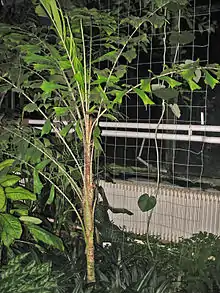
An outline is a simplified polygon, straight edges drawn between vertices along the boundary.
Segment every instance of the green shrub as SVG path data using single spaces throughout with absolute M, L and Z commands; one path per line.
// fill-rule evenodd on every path
M 9 261 L 9 263 L 0 269 L 0 292 L 3 293 L 54 293 L 59 292 L 57 288 L 57 283 L 55 278 L 52 274 L 51 267 L 51 263 L 38 263 L 33 260 L 28 260 L 28 254 L 22 254 Z

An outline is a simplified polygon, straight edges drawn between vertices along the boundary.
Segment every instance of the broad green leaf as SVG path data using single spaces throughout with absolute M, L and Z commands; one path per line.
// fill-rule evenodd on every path
M 19 201 L 18 202 L 14 202 L 13 204 L 13 208 L 16 209 L 21 209 L 28 210 L 29 209 L 29 205 L 23 202 Z
M 51 127 L 52 129 L 51 124 L 51 123 L 49 119 L 47 120 L 46 121 L 43 127 L 41 132 L 41 136 L 43 136 L 45 134 L 49 134 L 51 131 Z
M 103 152 L 103 150 L 99 140 L 97 137 L 93 137 L 93 141 L 95 149 L 95 150 L 99 152 Z
M 44 64 L 39 63 L 35 63 L 34 65 L 34 69 L 37 71 L 41 72 L 42 71 L 50 71 L 52 75 L 52 73 L 56 70 L 56 68 L 54 64 L 50 64 L 42 63 Z M 36 84 L 35 82 L 35 86 L 40 88 L 42 84 L 38 83 Z M 30 87 L 33 88 L 33 85 Z
M 72 123 L 71 123 L 67 125 L 61 129 L 60 134 L 61 136 L 66 137 L 66 136 L 72 128 L 73 127 Z
M 39 174 L 37 169 L 34 169 L 33 175 L 34 183 L 34 193 L 39 195 L 39 193 L 40 195 L 43 188 L 43 185 L 40 179 Z
M 171 78 L 168 76 L 163 76 L 165 77 L 160 77 L 159 79 L 167 82 L 171 88 L 175 88 L 174 87 L 182 85 L 182 83 L 177 81 L 172 78 Z
M 123 18 L 121 22 L 121 24 L 127 23 L 131 25 L 135 28 L 136 28 L 136 29 L 140 27 L 140 26 L 143 22 L 142 18 L 138 17 L 132 17 L 128 18 Z
M 131 15 L 130 19 L 130 23 L 133 27 L 137 29 L 137 28 L 141 27 L 140 26 L 143 22 L 141 18 L 137 17 L 132 17 Z
M 184 70 L 181 72 L 181 75 L 186 81 L 191 80 L 195 77 L 195 69 L 193 68 L 189 68 Z
M 121 78 L 126 74 L 127 70 L 127 65 L 120 65 L 115 68 L 115 72 L 114 72 L 117 77 L 120 78 Z
M 197 90 L 198 88 L 198 90 L 202 88 L 192 80 L 187 80 L 188 83 L 190 87 L 191 91 Z
M 20 219 L 19 217 L 20 221 L 24 222 L 28 223 L 26 222 L 38 225 L 42 223 L 42 220 L 38 218 L 30 216 L 23 215 L 25 216 L 21 216 Z
M 133 48 L 127 51 L 122 54 L 126 59 L 130 64 L 134 58 L 135 59 L 137 55 L 135 48 Z
M 64 29 L 63 24 L 64 26 L 66 25 L 62 23 L 62 19 L 60 15 L 62 13 L 58 8 L 56 1 L 57 0 L 40 0 L 40 4 L 41 3 L 48 14 L 51 20 L 54 22 L 56 30 L 57 30 L 58 34 L 64 38 L 65 38 L 64 31 Z
M 26 105 L 23 109 L 23 111 L 25 111 L 30 113 L 38 110 L 38 106 L 34 103 L 30 103 Z
M 165 17 L 163 16 L 161 16 L 155 13 L 152 17 L 149 18 L 149 22 L 156 28 L 160 28 L 164 25 L 165 21 Z
M 193 42 L 195 38 L 195 34 L 191 32 L 187 31 L 182 31 L 180 34 L 180 38 L 179 42 L 180 44 L 184 44 L 185 45 Z
M 28 81 L 27 84 L 24 85 L 27 87 L 28 89 L 28 87 L 32 89 L 39 89 L 42 83 L 40 81 L 38 82 L 32 81 Z
M 91 93 L 90 98 L 92 102 L 95 102 L 93 103 L 99 106 L 101 102 L 101 97 L 99 92 L 97 88 L 97 86 L 91 89 Z
M 48 48 L 50 52 L 52 57 L 53 57 L 53 60 L 61 60 L 62 58 L 58 48 L 55 47 L 54 44 L 47 43 L 47 50 Z M 66 56 L 62 56 L 64 57 L 64 60 L 66 60 Z
M 84 68 L 81 61 L 77 56 L 77 51 L 76 51 L 74 56 L 73 59 L 73 63 L 75 71 L 77 75 L 78 76 L 75 78 L 79 78 L 79 79 L 83 84 L 84 86 Z
M 213 90 L 215 87 L 217 83 L 218 85 L 219 81 L 212 76 L 211 75 L 207 70 L 204 70 L 205 74 L 205 83 L 211 87 Z
M 0 189 L 0 211 L 4 211 L 6 206 L 6 199 L 4 190 L 1 186 Z
M 97 105 L 93 105 L 87 112 L 89 114 L 91 114 L 97 112 Z
M 106 93 L 100 85 L 94 88 L 94 90 L 100 95 L 102 103 L 103 102 L 108 103 L 109 102 L 108 95 L 107 97 Z
M 52 81 L 43 81 L 43 82 L 40 88 L 46 93 L 48 93 L 46 94 L 50 93 L 55 90 L 62 88 L 62 86 Z
M 55 112 L 57 116 L 61 116 L 67 113 L 68 112 L 70 108 L 68 107 L 54 107 Z
M 1 93 L 5 93 L 9 91 L 10 89 L 11 91 L 12 86 L 8 84 L 1 84 L 0 87 L 0 91 Z
M 93 136 L 96 137 L 100 137 L 101 133 L 99 126 L 96 126 L 93 131 Z
M 53 60 L 49 56 L 45 56 L 32 53 L 29 54 L 27 54 L 24 58 L 25 62 L 27 62 L 29 64 L 34 64 L 38 63 L 44 65 L 44 66 L 43 70 L 47 70 L 49 65 L 49 69 L 52 65 L 54 69 L 54 64 Z
M 4 245 L 8 247 L 13 243 L 15 239 L 20 239 L 22 233 L 22 229 L 20 221 L 15 217 L 9 214 L 0 214 L 0 231 L 1 239 Z
M 102 116 L 112 121 L 118 121 L 118 120 L 114 115 L 110 114 L 105 114 Z
M 34 164 L 39 163 L 40 163 L 42 154 L 42 152 L 34 147 L 31 146 L 27 148 L 25 154 L 24 153 L 25 157 L 25 160 L 28 161 L 29 161 Z M 37 141 L 38 140 L 34 141 L 37 142 Z M 40 147 L 39 144 L 38 147 Z
M 175 13 L 177 13 L 181 8 L 182 10 L 187 3 L 188 5 L 188 0 L 180 0 L 176 1 L 175 3 L 173 2 L 171 2 L 166 5 L 168 9 L 169 10 Z M 188 24 L 191 29 L 193 29 L 193 26 Z M 158 0 L 156 1 L 160 1 L 162 0 Z
M 62 251 L 64 250 L 64 246 L 62 241 L 60 238 L 44 229 L 38 226 L 31 224 L 30 225 L 28 224 L 27 226 L 35 241 L 40 241 L 50 246 L 52 246 Z
M 79 139 L 82 140 L 83 138 L 83 134 L 79 121 L 77 121 L 75 128 L 76 133 Z
M 102 76 L 98 76 L 98 79 L 93 81 L 91 84 L 94 85 L 99 84 L 97 85 L 104 83 L 106 83 L 108 81 L 112 83 L 117 83 L 119 80 L 120 79 L 115 76 L 111 75 L 111 76 L 110 78 Z
M 0 163 L 0 171 L 4 169 L 12 166 L 15 161 L 14 159 L 8 159 Z
M 160 89 L 153 91 L 153 94 L 159 98 L 169 101 L 170 100 L 178 97 L 179 92 L 175 89 L 169 88 L 163 88 L 161 89 Z
M 24 44 L 26 45 L 21 45 L 17 47 L 22 51 L 26 53 L 31 53 L 29 52 L 34 53 L 39 53 L 41 50 L 42 49 L 41 46 L 33 44 Z
M 101 62 L 104 61 L 108 61 L 106 60 L 113 62 L 115 61 L 118 55 L 119 51 L 120 50 L 113 50 L 115 51 L 111 51 L 107 53 L 93 61 L 93 63 Z
M 84 77 L 82 73 L 79 71 L 74 75 L 75 80 L 78 82 L 82 89 L 84 88 L 85 84 L 84 85 L 85 80 L 84 82 Z
M 38 16 L 43 17 L 47 17 L 47 13 L 45 11 L 42 7 L 41 5 L 37 5 L 35 9 L 35 12 Z
M 52 161 L 49 159 L 47 159 L 43 161 L 36 165 L 35 169 L 36 167 L 36 171 L 37 170 L 41 171 L 45 169 L 44 168 Z
M 151 79 L 142 79 L 141 82 L 141 89 L 146 92 L 150 93 L 151 91 Z
M 10 187 L 5 188 L 5 193 L 6 197 L 10 199 L 15 201 L 16 200 L 30 200 L 35 201 L 36 199 L 36 195 L 32 193 L 28 190 L 24 188 L 19 186 L 14 188 Z
M 17 183 L 18 181 L 19 183 L 20 177 L 16 175 L 12 175 L 8 174 L 6 175 L 5 175 L 1 177 L 0 178 L 0 185 L 4 187 L 10 187 Z
M 19 44 L 24 41 L 27 40 L 24 34 L 20 33 L 12 32 L 11 33 L 4 36 L 3 38 L 6 42 L 10 39 L 13 43 Z
M 71 68 L 71 64 L 69 60 L 61 60 L 60 62 L 59 60 L 59 65 L 61 69 L 62 70 L 66 70 Z
M 180 32 L 173 31 L 175 32 L 171 32 L 169 40 L 172 45 L 176 45 L 179 44 L 183 45 L 191 43 L 195 39 L 195 35 L 192 33 L 188 31 L 183 31 L 179 33 Z
M 177 118 L 180 118 L 181 114 L 179 107 L 175 102 L 174 104 L 170 104 L 169 106 L 173 113 Z
M 122 100 L 126 92 L 125 90 L 123 91 L 115 90 L 114 93 L 116 96 L 112 103 L 114 104 L 112 105 L 116 104 L 120 104 L 119 105 L 122 103 Z
M 49 139 L 45 138 L 43 139 L 45 147 L 47 148 L 51 146 L 51 143 Z
M 142 212 L 146 212 L 153 209 L 156 205 L 157 200 L 156 199 L 154 196 L 149 196 L 148 194 L 144 194 L 140 196 L 138 200 L 138 205 L 140 209 Z
M 147 270 L 146 274 L 141 277 L 140 281 L 137 282 L 135 287 L 136 291 L 134 292 L 143 292 L 144 289 L 148 286 L 149 282 L 153 277 L 154 279 L 155 268 L 156 270 L 156 265 L 152 265 L 149 270 Z M 160 290 L 161 286 L 159 287 L 157 287 L 157 293 L 165 293 L 165 292 Z
M 49 78 L 50 80 L 50 81 L 60 84 L 62 84 L 64 92 L 65 90 L 67 94 L 67 88 L 65 78 L 64 79 L 63 75 L 59 74 L 60 73 L 54 74 L 55 73 L 51 74 Z M 65 88 L 66 86 L 66 90 Z
M 153 105 L 154 103 L 147 95 L 143 90 L 136 88 L 133 89 L 136 94 L 140 97 L 144 104 L 145 105 L 150 104 L 148 105 Z
M 110 69 L 109 68 L 105 68 L 101 70 L 96 68 L 93 69 L 93 70 L 96 75 L 102 77 L 108 78 L 110 73 Z
M 142 43 L 139 45 L 143 48 L 148 48 L 147 47 L 147 45 L 145 45 L 150 43 L 150 38 L 148 38 L 147 34 L 142 32 L 143 33 L 141 33 L 135 37 L 132 38 L 133 42 L 133 44 Z M 143 47 L 143 43 L 144 43 L 144 47 Z M 145 51 L 146 53 L 148 52 L 146 51 Z
M 81 181 L 82 177 L 80 171 L 78 170 L 75 169 L 77 168 L 73 168 L 69 166 L 69 168 L 71 171 L 71 175 L 74 180 L 78 182 Z
M 47 204 L 49 205 L 53 203 L 55 195 L 55 188 L 53 184 L 51 187 L 51 188 L 49 196 L 46 203 Z
M 21 216 L 27 216 L 28 214 L 28 209 L 11 209 L 10 212 L 10 214 L 13 214 Z

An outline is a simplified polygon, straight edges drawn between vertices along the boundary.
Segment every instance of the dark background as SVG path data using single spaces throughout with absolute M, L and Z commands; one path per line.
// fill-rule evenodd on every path
M 202 188 L 216 187 L 220 186 L 220 145 L 212 144 L 204 144 L 195 142 L 172 142 L 158 141 L 160 154 L 161 178 L 172 183 L 189 187 L 194 186 L 198 186 Z M 203 90 L 192 94 L 187 92 L 183 95 L 189 97 L 191 102 L 185 103 L 183 97 L 179 97 L 179 102 L 182 114 L 180 119 L 176 120 L 169 117 L 169 121 L 164 119 L 162 123 L 195 124 L 201 124 L 201 112 L 205 113 L 205 124 L 210 125 L 220 125 L 220 86 L 217 86 L 214 90 L 208 89 L 203 85 Z M 184 48 L 187 51 L 181 60 L 190 59 L 196 60 L 198 58 L 205 63 L 220 63 L 220 3 L 217 1 L 212 1 L 211 12 L 211 23 L 216 21 L 217 25 L 216 31 L 209 36 L 206 31 L 202 34 L 195 32 L 195 42 Z M 141 146 L 142 140 L 118 138 L 105 138 L 106 149 L 106 163 L 114 163 L 125 167 L 125 173 L 121 172 L 121 176 L 125 178 L 129 177 L 129 166 L 146 167 L 136 159 Z M 145 107 L 139 102 L 135 96 L 131 96 L 124 104 L 121 109 L 127 116 L 127 121 L 142 122 L 157 122 L 161 114 L 161 106 L 152 106 L 146 111 Z M 154 140 L 146 140 L 142 155 L 142 158 L 153 167 L 156 167 L 156 156 Z M 140 53 L 136 61 L 139 65 L 137 70 L 129 72 L 128 79 L 135 79 L 137 75 L 144 76 L 146 69 L 149 65 L 145 54 Z M 153 50 L 153 56 L 151 64 L 151 69 L 156 73 L 160 72 L 162 63 L 162 50 L 160 48 Z M 208 17 L 208 1 L 196 1 L 196 17 L 200 18 L 204 16 Z M 148 168 L 145 174 L 148 178 L 156 178 L 156 173 L 153 168 Z M 135 176 L 140 178 L 144 174 L 137 172 Z M 212 133 L 213 137 L 218 134 Z

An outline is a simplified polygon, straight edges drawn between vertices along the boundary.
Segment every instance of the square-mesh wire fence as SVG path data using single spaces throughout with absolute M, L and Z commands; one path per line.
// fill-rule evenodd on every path
M 131 95 L 125 99 L 120 109 L 125 117 L 119 121 L 138 123 L 156 123 L 177 125 L 171 133 L 175 135 L 172 140 L 154 139 L 158 136 L 142 139 L 125 137 L 130 130 L 123 127 L 124 137 L 117 137 L 117 132 L 122 129 L 114 128 L 115 136 L 109 137 L 103 137 L 103 142 L 105 154 L 104 165 L 106 172 L 106 181 L 111 177 L 116 184 L 103 182 L 109 202 L 115 207 L 126 208 L 134 212 L 134 216 L 110 213 L 112 220 L 118 225 L 136 233 L 146 233 L 150 213 L 142 214 L 137 205 L 138 198 L 143 192 L 153 196 L 157 193 L 157 204 L 152 217 L 150 227 L 150 234 L 160 235 L 165 240 L 176 240 L 180 237 L 187 237 L 201 230 L 211 232 L 216 234 L 220 233 L 218 225 L 217 211 L 219 207 L 218 192 L 209 193 L 211 188 L 219 189 L 218 156 L 219 145 L 206 143 L 202 141 L 198 142 L 178 140 L 178 136 L 184 133 L 178 130 L 178 125 L 219 125 L 217 110 L 213 110 L 215 104 L 214 93 L 209 90 L 206 85 L 201 85 L 201 89 L 192 92 L 186 89 L 182 90 L 177 100 L 181 111 L 181 116 L 178 120 L 166 104 L 166 112 L 161 117 L 162 109 L 161 101 L 157 100 L 155 105 L 145 107 L 140 99 L 136 95 Z M 149 43 L 146 52 L 140 44 L 137 50 L 137 56 L 130 66 L 125 81 L 135 85 L 143 78 L 150 77 L 161 72 L 165 64 L 169 66 L 174 63 L 182 63 L 186 60 L 195 60 L 199 59 L 202 64 L 208 64 L 210 60 L 210 49 L 215 43 L 214 37 L 211 35 L 216 25 L 215 20 L 218 10 L 210 0 L 203 5 L 200 0 L 193 0 L 188 8 L 174 13 L 165 9 L 162 11 L 166 20 L 168 20 L 167 24 L 161 28 L 150 26 L 148 32 Z M 136 15 L 143 15 L 144 11 L 143 1 L 136 3 Z M 126 1 L 127 17 L 134 13 L 132 1 Z M 152 134 L 152 128 L 143 129 L 145 133 Z M 176 41 L 175 33 L 182 37 L 182 41 Z M 127 35 L 132 34 L 131 28 L 128 24 Z M 168 133 L 165 127 L 159 133 Z M 207 136 L 205 130 L 200 136 Z M 123 5 L 122 1 L 118 1 L 118 6 Z M 159 192 L 157 192 L 158 182 L 160 183 Z M 211 62 L 216 61 L 211 55 Z M 183 41 L 184 37 L 192 39 Z M 120 14 L 117 20 L 120 24 Z M 120 28 L 118 32 L 120 37 Z

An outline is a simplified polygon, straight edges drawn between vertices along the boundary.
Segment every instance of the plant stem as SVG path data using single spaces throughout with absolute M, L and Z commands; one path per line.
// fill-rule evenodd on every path
M 90 116 L 86 114 L 85 125 L 84 150 L 84 176 L 83 199 L 83 213 L 84 217 L 85 237 L 86 249 L 87 271 L 87 283 L 95 283 L 95 271 L 94 250 L 94 215 L 93 211 L 94 193 L 93 174 L 92 170 L 93 164 L 91 156 L 92 151 L 91 130 L 92 124 L 92 120 Z

